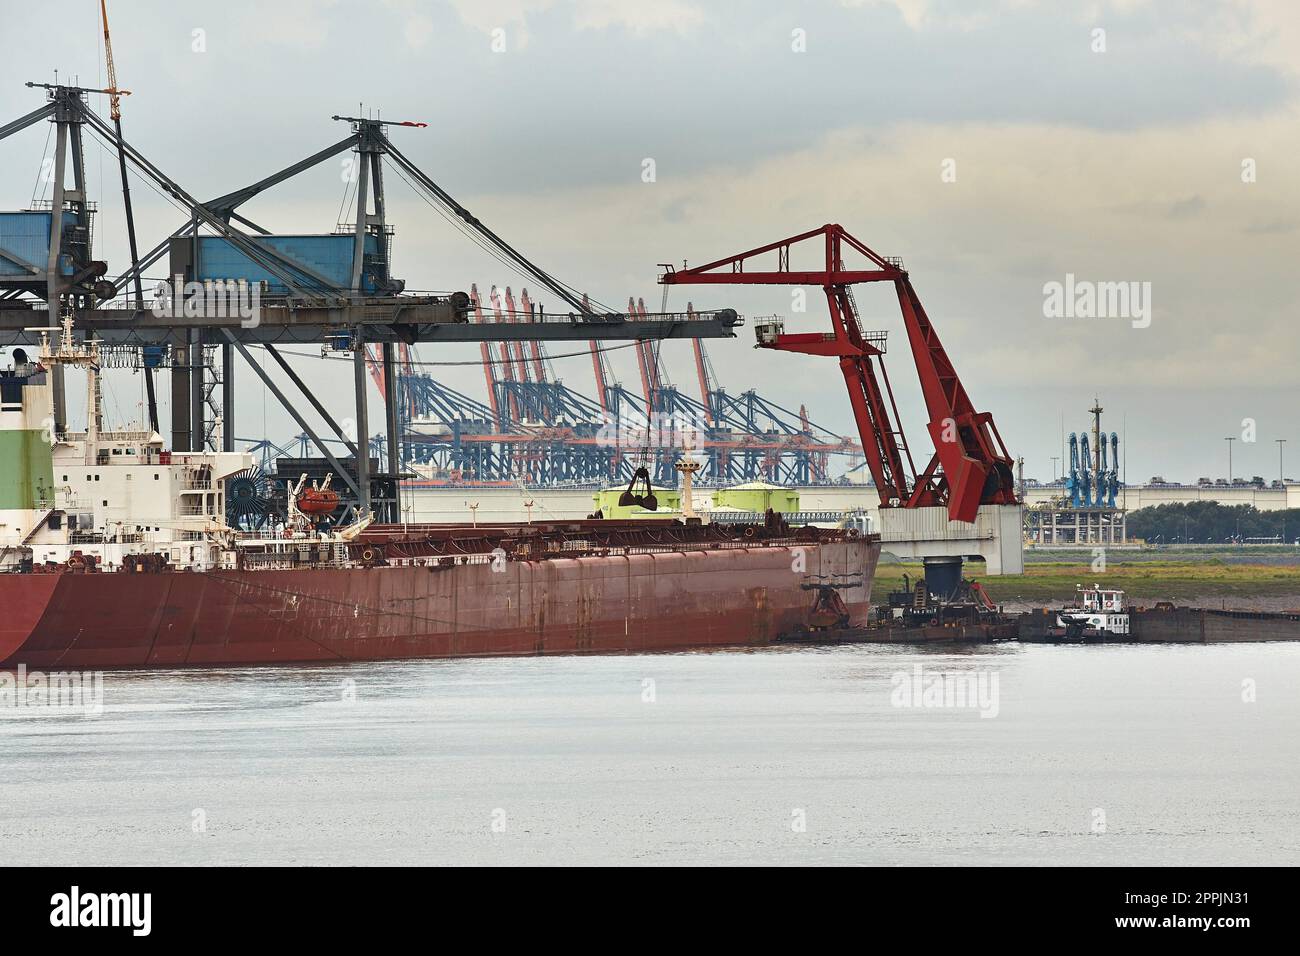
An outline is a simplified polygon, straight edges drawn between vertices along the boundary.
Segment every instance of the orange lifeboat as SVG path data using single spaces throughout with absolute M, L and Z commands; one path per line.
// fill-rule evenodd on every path
M 297 502 L 297 509 L 304 514 L 320 516 L 332 514 L 337 508 L 339 503 L 339 494 L 331 489 L 327 488 L 320 489 L 313 488 L 303 491 Z

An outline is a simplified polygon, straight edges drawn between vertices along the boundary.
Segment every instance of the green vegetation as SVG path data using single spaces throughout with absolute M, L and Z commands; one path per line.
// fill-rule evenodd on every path
M 1210 500 L 1167 504 L 1136 510 L 1128 515 L 1128 529 L 1131 536 L 1151 542 L 1214 542 L 1279 537 L 1289 542 L 1300 538 L 1300 509 L 1263 512 L 1250 505 L 1226 506 Z
M 1296 597 L 1296 605 L 1300 607 L 1300 564 L 1228 563 L 1218 559 L 1198 560 L 1176 560 L 1148 559 L 1127 563 L 1112 554 L 1104 574 L 1092 571 L 1090 558 L 1073 561 L 1050 561 L 1028 564 L 1023 575 L 980 577 L 978 563 L 967 566 L 967 576 L 981 581 L 995 602 L 1053 604 L 1073 595 L 1076 585 L 1098 584 L 1125 590 L 1132 600 L 1181 599 L 1216 597 Z M 874 585 L 875 598 L 883 601 L 888 591 L 900 589 L 904 572 L 913 580 L 922 573 L 921 562 L 880 563 Z

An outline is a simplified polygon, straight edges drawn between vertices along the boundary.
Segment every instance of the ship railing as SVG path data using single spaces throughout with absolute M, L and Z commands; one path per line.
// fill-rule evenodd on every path
M 216 455 L 225 453 L 211 451 L 199 452 L 173 452 L 167 452 L 170 459 L 170 463 L 174 465 L 189 465 L 193 466 L 206 465 L 211 465 Z
M 244 557 L 243 565 L 244 569 L 250 571 L 273 570 L 291 570 L 307 568 L 325 568 L 344 567 L 335 558 L 327 558 L 315 561 L 296 561 L 286 554 L 273 554 L 271 555 L 248 555 Z
M 310 567 L 320 568 L 345 567 L 349 565 L 347 545 L 331 541 L 306 537 L 290 539 L 259 539 L 258 543 L 266 547 L 265 551 L 245 550 L 241 551 L 242 566 L 248 570 L 277 570 Z
M 539 560 L 559 556 L 572 557 L 623 556 L 639 554 L 671 554 L 778 547 L 806 547 L 813 543 L 796 537 L 702 542 L 697 545 L 671 543 L 628 545 L 612 547 L 599 546 L 594 543 L 570 542 L 558 550 L 546 550 L 530 553 L 519 553 L 507 559 L 516 561 Z M 492 563 L 497 558 L 491 552 L 458 555 L 427 555 L 406 559 L 390 559 L 390 563 L 397 565 L 422 565 L 450 558 L 457 565 Z
M 256 570 L 310 567 L 345 567 L 351 564 L 347 544 L 314 537 L 277 538 L 263 531 L 238 531 L 232 537 L 240 549 L 245 568 Z M 559 548 L 512 554 L 506 560 L 518 561 L 541 560 L 557 557 L 615 557 L 642 554 L 675 554 L 716 551 L 788 547 L 805 547 L 814 542 L 792 536 L 788 537 L 701 542 L 697 544 L 676 543 L 623 545 L 608 547 L 584 539 L 565 541 Z M 449 561 L 454 566 L 493 564 L 501 559 L 499 551 L 448 555 L 426 554 L 409 557 L 389 556 L 388 563 L 395 567 L 439 565 Z M 304 559 L 313 547 L 318 551 L 315 559 Z
M 792 538 L 787 539 L 758 539 L 742 541 L 726 541 L 701 543 L 698 547 L 668 544 L 660 545 L 632 545 L 609 550 L 609 554 L 661 554 L 703 552 L 719 550 L 737 550 L 763 548 L 801 546 L 805 547 L 814 542 Z
M 133 430 L 102 430 L 97 433 L 97 439 L 103 443 L 130 443 L 148 447 L 153 434 L 147 431 Z M 59 439 L 68 442 L 84 442 L 88 436 L 86 431 L 66 430 L 56 433 Z
M 841 509 L 837 510 L 784 512 L 779 516 L 790 524 L 818 524 L 837 523 L 864 513 L 861 509 Z M 745 525 L 762 523 L 764 515 L 758 512 L 741 511 L 735 512 L 713 511 L 707 513 L 712 524 L 723 525 Z
M 310 535 L 297 534 L 290 536 L 286 536 L 276 533 L 272 528 L 257 530 L 238 530 L 231 533 L 231 537 L 235 542 L 240 544 L 261 543 L 266 545 L 295 547 L 307 544 L 313 544 L 322 545 L 332 543 L 331 539 Z
M 167 545 L 177 539 L 175 533 L 171 531 L 149 531 L 120 531 L 107 535 L 106 540 L 112 543 L 131 544 Z

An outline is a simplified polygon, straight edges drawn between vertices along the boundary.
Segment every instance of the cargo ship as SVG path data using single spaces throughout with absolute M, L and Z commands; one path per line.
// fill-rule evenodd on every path
M 750 525 L 713 525 L 694 519 L 591 520 L 497 525 L 376 525 L 368 514 L 335 528 L 320 520 L 333 494 L 326 485 L 289 488 L 286 521 L 269 531 L 238 530 L 225 523 L 225 480 L 252 465 L 251 455 L 234 452 L 168 452 L 157 432 L 103 430 L 96 345 L 74 340 L 70 319 L 43 334 L 39 357 L 14 349 L 11 367 L 0 372 L 0 666 L 51 669 L 179 667 L 508 655 L 642 652 L 766 644 L 807 623 L 816 602 L 806 585 L 834 578 L 849 624 L 867 621 L 880 539 L 853 529 L 793 528 L 775 513 Z M 54 426 L 52 374 L 69 366 L 84 369 L 87 382 L 87 431 L 72 434 Z

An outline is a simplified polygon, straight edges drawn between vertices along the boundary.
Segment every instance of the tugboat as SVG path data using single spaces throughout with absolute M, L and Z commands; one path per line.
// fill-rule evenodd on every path
M 1069 642 L 1098 642 L 1128 638 L 1130 634 L 1130 618 L 1125 602 L 1125 591 L 1117 589 L 1104 589 L 1095 584 L 1092 588 L 1077 587 L 1077 605 L 1062 609 L 1056 616 L 1056 627 L 1049 630 L 1050 637 Z

